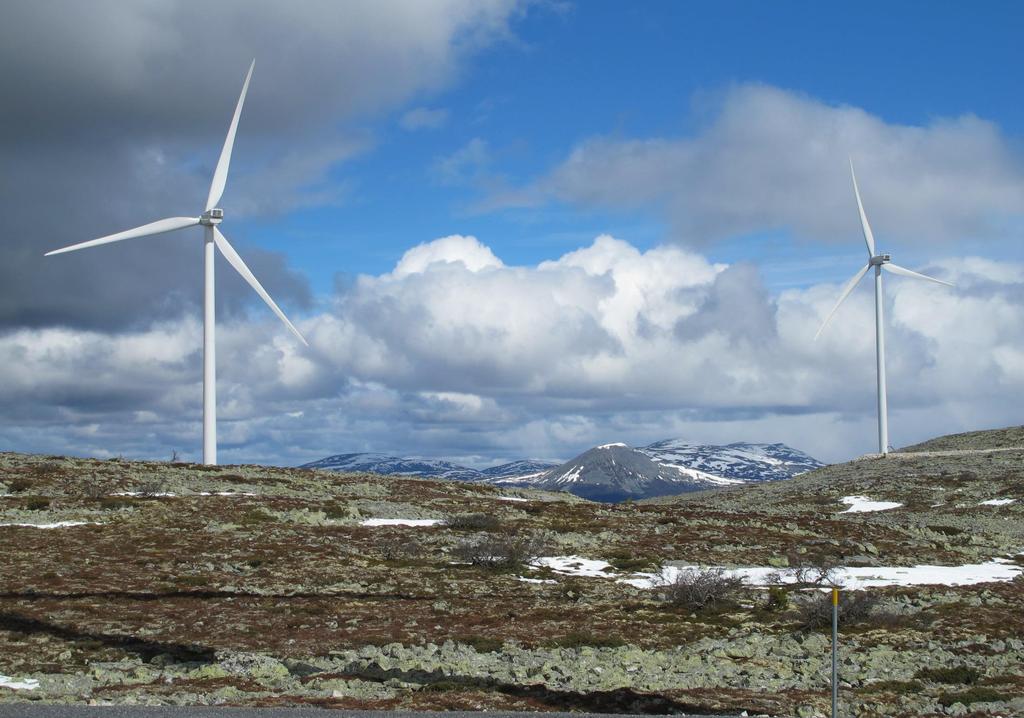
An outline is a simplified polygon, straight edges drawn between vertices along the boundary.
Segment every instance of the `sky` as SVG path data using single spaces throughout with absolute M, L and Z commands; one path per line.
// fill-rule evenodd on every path
M 256 59 L 223 200 L 223 232 L 311 344 L 302 347 L 223 260 L 217 265 L 219 456 L 222 463 L 298 464 L 336 453 L 367 451 L 447 459 L 481 467 L 523 457 L 562 461 L 602 442 L 642 445 L 659 440 L 784 442 L 826 461 L 844 460 L 876 449 L 873 296 L 865 279 L 816 342 L 814 336 L 845 283 L 866 260 L 849 172 L 851 157 L 879 249 L 902 265 L 956 284 L 954 288 L 885 275 L 891 444 L 901 447 L 940 434 L 1023 423 L 1019 398 L 1024 387 L 1024 123 L 1020 3 L 625 2 L 538 0 L 311 0 L 285 5 L 267 0 L 92 2 L 10 0 L 0 11 L 0 152 L 0 450 L 107 457 L 200 459 L 202 398 L 202 232 L 196 229 L 45 258 L 46 251 L 170 216 L 199 214 L 247 66 Z

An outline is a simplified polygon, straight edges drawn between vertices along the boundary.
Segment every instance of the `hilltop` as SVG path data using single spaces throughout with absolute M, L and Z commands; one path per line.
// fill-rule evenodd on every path
M 250 466 L 220 467 L 0 454 L 0 701 L 43 700 L 188 704 L 301 705 L 369 709 L 578 709 L 629 712 L 726 711 L 811 716 L 828 710 L 828 633 L 809 620 L 818 592 L 805 583 L 832 565 L 846 567 L 838 576 L 879 602 L 858 618 L 851 607 L 843 622 L 843 702 L 854 715 L 923 716 L 962 710 L 1024 713 L 1024 580 L 1018 578 L 1024 531 L 1024 450 L 938 455 L 900 454 L 820 468 L 792 479 L 615 505 L 589 502 L 569 494 L 392 476 Z M 674 603 L 652 585 L 693 565 L 735 567 L 749 582 L 710 608 Z M 978 434 L 970 446 L 988 446 L 998 439 Z M 496 554 L 522 559 L 492 566 Z

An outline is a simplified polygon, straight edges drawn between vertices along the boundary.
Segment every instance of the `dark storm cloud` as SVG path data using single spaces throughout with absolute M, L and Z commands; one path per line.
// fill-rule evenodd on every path
M 306 280 L 287 267 L 284 257 L 254 251 L 230 224 L 230 216 L 275 214 L 292 208 L 340 201 L 347 187 L 329 180 L 329 169 L 370 145 L 364 132 L 344 129 L 348 120 L 395 107 L 417 92 L 437 88 L 451 79 L 462 54 L 503 33 L 514 3 L 461 0 L 372 2 L 168 1 L 13 2 L 0 8 L 0 158 L 0 327 L 62 325 L 120 329 L 193 311 L 201 296 L 201 233 L 196 230 L 43 259 L 45 251 L 170 216 L 199 214 L 248 61 L 259 58 L 241 124 L 224 204 L 229 217 L 223 229 L 266 287 L 287 308 L 309 304 Z M 222 270 L 218 302 L 231 313 L 253 299 L 251 291 Z

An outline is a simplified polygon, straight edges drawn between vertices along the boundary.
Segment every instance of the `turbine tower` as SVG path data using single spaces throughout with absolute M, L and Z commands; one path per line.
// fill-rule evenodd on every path
M 876 347 L 877 394 L 878 428 L 879 454 L 885 455 L 889 453 L 885 361 L 882 270 L 897 274 L 925 280 L 952 287 L 950 283 L 921 274 L 892 263 L 889 254 L 876 254 L 874 238 L 861 199 L 851 157 L 850 169 L 864 238 L 868 253 L 868 263 L 857 272 L 845 285 L 838 300 L 822 324 L 815 336 L 816 341 L 839 307 L 852 291 L 861 278 L 873 267 L 874 271 Z
M 138 227 L 48 252 L 45 256 L 53 255 L 124 240 L 141 238 L 199 225 L 204 228 L 204 329 L 203 342 L 204 362 L 203 385 L 203 463 L 217 464 L 216 420 L 215 295 L 214 287 L 215 267 L 215 247 L 256 292 L 277 316 L 302 343 L 308 346 L 306 341 L 265 290 L 218 228 L 224 217 L 224 212 L 217 205 L 224 191 L 234 142 L 239 119 L 255 63 L 253 59 L 245 79 L 213 177 L 205 209 L 200 217 L 176 217 L 163 219 Z

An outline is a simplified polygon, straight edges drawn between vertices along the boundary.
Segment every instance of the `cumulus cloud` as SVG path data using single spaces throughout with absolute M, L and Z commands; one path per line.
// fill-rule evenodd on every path
M 671 220 L 680 239 L 697 242 L 769 230 L 787 230 L 807 239 L 825 242 L 850 242 L 859 231 L 847 159 L 854 158 L 864 201 L 883 249 L 889 239 L 918 242 L 1000 238 L 1021 218 L 1024 201 L 1024 163 L 1016 147 L 994 124 L 972 115 L 935 119 L 922 126 L 892 123 L 852 105 L 835 105 L 771 86 L 745 84 L 726 90 L 708 114 L 710 119 L 691 135 L 629 139 L 597 136 L 580 143 L 545 176 L 518 191 L 493 195 L 485 206 L 532 205 L 554 200 L 592 208 L 656 208 Z
M 586 246 L 534 266 L 508 266 L 475 237 L 449 236 L 411 248 L 387 274 L 359 277 L 339 292 L 329 307 L 299 323 L 312 347 L 300 348 L 269 316 L 260 321 L 233 321 L 220 326 L 218 353 L 223 460 L 293 463 L 334 452 L 365 450 L 444 456 L 478 464 L 514 457 L 566 458 L 591 445 L 613 440 L 641 443 L 677 435 L 707 441 L 785 441 L 829 460 L 871 450 L 874 438 L 874 363 L 872 294 L 866 284 L 852 295 L 817 343 L 812 336 L 840 290 L 833 284 L 769 294 L 752 266 L 713 264 L 700 254 L 671 245 L 642 250 L 605 234 Z M 194 456 L 200 442 L 200 326 L 191 318 L 115 335 L 71 329 L 25 329 L 0 336 L 1 438 L 9 448 L 162 456 L 174 449 Z M 896 276 L 887 285 L 891 428 L 894 443 L 905 444 L 938 433 L 1019 421 L 1014 397 L 1024 388 L 1024 266 L 969 257 L 944 259 L 922 269 L 958 284 L 955 290 Z

